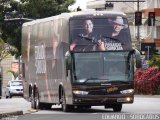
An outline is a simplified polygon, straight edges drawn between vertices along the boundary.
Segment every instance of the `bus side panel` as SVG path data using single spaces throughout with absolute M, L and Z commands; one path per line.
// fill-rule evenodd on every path
M 68 50 L 69 52 L 69 19 L 67 17 L 63 17 L 65 18 L 62 18 L 62 25 L 61 29 L 62 28 L 60 33 L 61 33 L 60 37 L 61 35 L 62 46 L 61 44 L 63 52 L 62 55 L 63 53 L 62 61 L 61 59 L 62 63 L 62 69 L 63 67 L 62 72 L 61 76 L 62 74 L 63 86 L 64 90 L 66 99 L 66 103 L 68 104 L 72 104 L 73 103 L 72 98 L 73 98 L 72 93 L 72 89 L 71 76 L 70 78 L 71 74 L 70 70 L 68 70 L 68 75 L 65 73 L 67 72 L 66 68 L 65 59 L 65 55 L 67 52 Z
M 66 52 L 69 50 L 69 39 L 68 41 L 69 36 L 68 19 L 66 18 L 59 18 L 59 19 L 54 21 L 53 26 L 55 26 L 51 29 L 53 29 L 53 53 L 56 60 L 55 65 L 57 72 L 57 78 L 55 84 L 51 86 L 53 90 L 54 98 L 52 99 L 56 99 L 55 103 L 60 102 L 56 100 L 59 98 L 59 89 L 60 85 L 61 85 L 65 93 L 66 99 L 67 104 L 71 104 L 72 102 L 72 90 L 71 83 L 70 79 L 67 80 L 66 72 L 65 57 Z
M 35 59 L 36 75 L 35 73 L 36 79 L 36 83 L 35 83 L 38 88 L 39 93 L 40 97 L 40 102 L 42 102 L 51 103 L 51 99 L 49 87 L 49 82 L 51 78 L 51 76 L 48 76 L 48 72 L 50 72 L 52 66 L 47 66 L 47 64 L 51 64 L 52 62 L 52 44 L 49 43 L 49 39 L 51 39 L 50 30 L 49 32 L 50 26 L 50 22 L 48 21 L 46 22 L 42 22 L 38 24 L 37 35 L 35 47 Z
M 24 26 L 22 30 L 23 31 L 22 34 L 22 59 L 25 64 L 25 75 L 23 79 L 24 83 L 23 81 L 24 89 L 24 96 L 26 99 L 30 99 L 28 98 L 31 97 L 31 90 L 29 90 L 33 85 L 35 81 L 35 66 L 34 51 L 34 40 L 33 40 L 35 37 L 35 32 L 37 31 L 34 31 L 34 26 Z
M 68 42 L 68 21 L 62 22 L 65 21 L 61 18 L 56 19 L 56 18 L 47 23 L 43 23 L 43 29 L 41 29 L 43 34 L 43 41 L 36 43 L 37 46 L 43 44 L 45 47 L 45 54 L 46 70 L 45 77 L 39 74 L 37 74 L 36 82 L 39 89 L 40 96 L 40 100 L 41 102 L 52 103 L 59 103 L 59 86 L 62 85 L 65 91 L 66 96 L 71 96 L 71 85 L 70 80 L 68 81 L 66 81 L 66 72 L 65 61 L 64 57 L 66 52 L 67 52 L 69 47 Z M 43 77 L 43 81 L 42 79 Z M 67 91 L 66 89 L 67 87 Z
M 23 67 L 24 74 L 22 75 L 23 77 L 22 76 L 23 82 L 23 91 L 24 95 L 23 93 L 24 98 L 28 100 L 29 96 L 29 86 L 28 88 L 29 84 L 28 80 L 29 78 L 27 77 L 29 77 L 27 73 L 28 71 L 28 54 L 29 50 L 28 49 L 28 45 L 30 45 L 30 41 L 29 38 L 30 34 L 29 30 L 30 32 L 30 27 L 26 26 L 24 27 L 22 27 L 22 60 L 24 64 L 25 67 Z
M 29 88 L 33 88 L 31 89 L 37 88 L 40 96 L 40 102 L 51 103 L 59 103 L 59 86 L 61 85 L 64 90 L 67 104 L 72 104 L 72 88 L 71 86 L 70 73 L 67 77 L 66 73 L 65 56 L 66 53 L 69 49 L 69 17 L 56 16 L 51 19 L 51 20 L 43 22 L 36 22 L 30 25 L 23 26 L 22 43 L 22 57 L 24 64 L 25 62 L 24 91 L 24 97 L 28 99 L 32 96 L 31 95 L 32 90 L 29 90 Z

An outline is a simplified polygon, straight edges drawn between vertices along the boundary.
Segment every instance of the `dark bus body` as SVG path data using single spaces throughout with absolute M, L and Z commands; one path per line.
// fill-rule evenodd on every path
M 48 18 L 37 20 L 23 24 L 22 31 L 22 56 L 23 66 L 22 64 L 23 72 L 24 98 L 30 101 L 33 109 L 50 108 L 52 105 L 61 104 L 63 111 L 68 111 L 75 108 L 91 108 L 91 106 L 105 106 L 105 108 L 113 108 L 115 112 L 121 111 L 123 103 L 133 103 L 134 99 L 134 84 L 133 80 L 134 70 L 134 60 L 138 57 L 135 57 L 137 51 L 132 49 L 129 28 L 125 14 L 117 12 L 97 11 L 84 12 L 80 11 L 81 12 L 70 13 L 66 13 Z M 118 39 L 111 36 L 112 28 L 117 16 L 123 20 L 123 35 Z M 91 19 L 93 23 L 93 36 L 91 37 L 81 34 L 84 29 L 83 23 L 87 19 Z M 104 45 L 104 50 L 98 49 L 100 42 Z M 74 49 L 72 49 L 76 42 L 78 47 Z M 80 42 L 76 41 L 80 40 Z

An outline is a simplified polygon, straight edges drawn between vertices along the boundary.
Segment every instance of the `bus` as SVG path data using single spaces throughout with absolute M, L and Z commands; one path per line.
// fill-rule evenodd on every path
M 24 23 L 22 27 L 22 68 L 24 92 L 24 98 L 31 102 L 31 107 L 34 109 L 43 109 L 41 108 L 50 109 L 54 105 L 61 105 L 63 111 L 67 112 L 68 111 L 80 108 L 90 108 L 93 106 L 104 106 L 104 108 L 112 108 L 116 112 L 120 112 L 122 109 L 122 104 L 126 104 L 133 103 L 134 99 L 134 83 L 133 79 L 135 67 L 141 67 L 140 58 L 140 54 L 137 50 L 132 48 L 131 38 L 127 19 L 125 14 L 120 12 L 102 11 L 78 11 L 80 12 L 64 13 L 51 17 L 36 20 Z M 112 36 L 114 32 L 120 30 L 122 34 L 118 37 Z M 89 35 L 82 32 L 87 30 L 93 33 Z M 121 27 L 119 29 L 116 25 Z

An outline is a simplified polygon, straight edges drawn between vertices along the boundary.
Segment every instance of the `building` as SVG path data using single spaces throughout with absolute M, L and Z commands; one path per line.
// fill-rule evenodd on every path
M 7 71 L 11 70 L 17 72 L 18 70 L 18 66 L 16 65 L 15 67 L 15 63 L 19 64 L 18 63 L 18 60 L 15 60 L 15 57 L 13 56 L 8 55 L 6 58 L 1 61 L 2 75 L 2 86 L 5 87 L 6 87 L 7 84 L 9 80 L 13 80 L 14 79 L 13 75 L 9 72 Z
M 146 34 L 145 36 L 146 36 L 143 41 L 144 42 L 152 42 L 156 43 L 156 49 L 159 50 L 160 53 L 160 0 L 147 0 L 146 3 L 146 5 L 142 10 L 144 16 L 144 20 L 145 18 L 147 21 L 148 15 L 148 13 L 151 12 L 155 12 L 155 26 L 148 26 L 146 21 L 144 25 L 144 30 Z

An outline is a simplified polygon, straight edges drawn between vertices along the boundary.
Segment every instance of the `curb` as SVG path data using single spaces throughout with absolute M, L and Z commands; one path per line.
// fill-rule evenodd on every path
M 30 110 L 28 110 L 22 113 L 25 115 L 25 114 L 29 114 L 33 113 L 38 112 L 38 110 L 32 109 Z
M 0 120 L 3 118 L 7 117 L 11 117 L 21 115 L 33 113 L 37 112 L 39 110 L 30 109 L 32 110 L 24 111 L 26 112 L 21 111 L 17 111 L 5 113 L 0 113 Z
M 160 95 L 139 95 L 135 94 L 134 96 L 136 97 L 140 97 L 151 98 L 160 98 Z
M 13 111 L 15 112 L 2 113 L 0 113 L 0 119 L 1 119 L 5 117 L 15 116 L 18 115 L 23 115 L 23 111 Z

